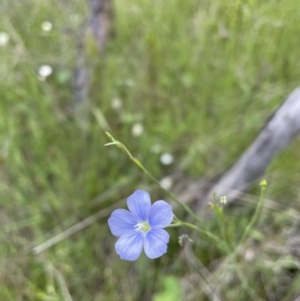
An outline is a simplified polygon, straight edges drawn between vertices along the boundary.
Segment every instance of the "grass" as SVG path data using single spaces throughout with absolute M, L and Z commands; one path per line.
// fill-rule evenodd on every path
M 0 300 L 60 301 L 73 300 L 168 300 L 173 286 L 183 286 L 182 300 L 210 300 L 211 296 L 200 276 L 226 300 L 249 300 L 249 292 L 242 289 L 235 268 L 215 246 L 198 239 L 190 250 L 180 248 L 176 241 L 181 230 L 172 229 L 168 254 L 155 261 L 142 257 L 135 263 L 121 262 L 113 249 L 115 240 L 109 232 L 107 220 L 115 203 L 121 200 L 124 207 L 126 198 L 138 187 L 150 190 L 153 199 L 167 199 L 167 195 L 158 189 L 117 149 L 103 147 L 108 140 L 105 134 L 108 125 L 116 138 L 121 140 L 157 179 L 179 171 L 188 179 L 214 176 L 226 170 L 252 141 L 267 118 L 290 91 L 299 85 L 300 68 L 298 45 L 300 9 L 295 1 L 208 1 L 203 0 L 139 1 L 116 0 L 115 35 L 109 43 L 104 61 L 97 55 L 92 37 L 89 32 L 83 38 L 79 37 L 87 21 L 88 7 L 81 1 L 66 3 L 59 1 L 44 2 L 33 0 L 22 2 L 4 0 L 1 9 L 0 31 L 7 32 L 10 38 L 8 45 L 0 47 L 0 168 L 0 230 Z M 293 300 L 300 287 L 299 259 L 289 253 L 288 241 L 297 235 L 299 203 L 299 139 L 271 163 L 265 175 L 268 181 L 267 197 L 277 202 L 267 202 L 257 228 L 240 247 L 236 265 L 247 276 L 248 286 L 263 300 Z M 83 39 L 86 48 L 90 85 L 90 103 L 88 107 L 88 126 L 82 127 L 83 116 L 74 112 L 73 76 L 79 39 Z M 251 218 L 254 205 L 243 203 L 226 209 L 227 234 L 232 242 L 237 242 Z M 97 213 L 95 222 L 37 255 L 28 252 L 34 247 Z M 38 79 L 38 67 L 44 64 L 52 65 L 53 73 L 44 82 Z M 170 152 L 176 160 L 170 167 L 161 165 L 159 159 L 161 152 Z M 140 137 L 131 136 L 132 124 L 143 123 L 144 131 Z M 42 32 L 41 23 L 47 19 L 54 24 L 51 32 Z M 121 100 L 123 109 L 116 111 L 110 105 L 115 97 Z M 214 234 L 217 230 L 217 222 L 213 219 L 206 223 Z M 162 149 L 158 154 L 150 150 L 157 145 Z

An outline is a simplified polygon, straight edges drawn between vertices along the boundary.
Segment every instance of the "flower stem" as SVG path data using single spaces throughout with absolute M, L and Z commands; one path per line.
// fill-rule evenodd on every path
M 186 222 L 182 221 L 175 216 L 174 218 L 174 222 L 170 225 L 167 227 L 177 227 L 184 226 L 191 229 L 196 231 L 200 233 L 216 243 L 222 250 L 228 252 L 227 246 L 224 243 L 224 242 L 219 239 L 219 238 L 208 231 L 204 230 L 193 224 Z
M 259 201 L 254 214 L 250 222 L 247 226 L 238 244 L 233 251 L 230 257 L 235 265 L 236 270 L 237 274 L 240 279 L 243 289 L 248 292 L 254 300 L 260 300 L 256 294 L 253 290 L 248 284 L 247 279 L 240 268 L 237 260 L 238 246 L 242 244 L 245 241 L 249 234 L 252 228 L 254 227 L 258 220 L 260 216 L 263 207 L 264 193 L 266 186 L 266 182 L 267 181 L 263 180 L 260 185 L 261 187 L 261 193 Z
M 149 178 L 153 181 L 163 190 L 167 193 L 172 200 L 173 200 L 181 207 L 187 212 L 195 219 L 200 222 L 201 222 L 200 218 L 185 204 L 179 201 L 176 197 L 176 196 L 162 186 L 159 182 L 142 164 L 138 159 L 133 156 L 123 143 L 122 143 L 114 138 L 110 133 L 106 132 L 106 134 L 112 142 L 110 143 L 105 144 L 105 146 L 114 145 L 115 145 L 119 148 L 126 154 L 127 154 L 131 161 L 133 161 Z
M 264 192 L 266 187 L 266 183 L 267 182 L 263 181 L 261 183 L 261 192 L 259 201 L 254 214 L 250 222 L 247 226 L 244 232 L 242 237 L 239 242 L 239 245 L 243 243 L 248 236 L 251 230 L 257 222 L 259 218 L 262 211 L 263 205 L 264 196 Z

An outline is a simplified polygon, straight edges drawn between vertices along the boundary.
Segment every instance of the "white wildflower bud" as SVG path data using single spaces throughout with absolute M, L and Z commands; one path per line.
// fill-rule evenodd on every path
M 48 65 L 43 65 L 39 67 L 38 72 L 40 77 L 44 79 L 52 74 L 52 67 Z
M 171 188 L 173 184 L 173 181 L 171 177 L 165 177 L 161 179 L 160 182 L 161 186 L 163 186 L 166 190 L 167 188 L 167 190 Z
M 138 137 L 139 136 L 143 133 L 144 129 L 142 124 L 138 123 L 136 123 L 132 125 L 131 132 L 134 137 Z
M 164 153 L 160 156 L 160 160 L 161 164 L 166 165 L 170 165 L 172 164 L 174 160 L 173 156 L 169 153 Z
M 221 196 L 220 199 L 220 203 L 225 204 L 227 203 L 227 197 L 225 196 Z
M 53 26 L 51 22 L 47 21 L 44 21 L 41 26 L 42 30 L 46 32 L 47 32 L 51 31 Z
M 4 46 L 8 43 L 9 39 L 9 35 L 8 34 L 4 32 L 0 32 L 0 47 L 3 46 Z

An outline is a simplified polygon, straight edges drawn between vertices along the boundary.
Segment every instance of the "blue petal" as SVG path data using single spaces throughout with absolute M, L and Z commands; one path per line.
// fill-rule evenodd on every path
M 150 209 L 151 205 L 151 201 L 149 193 L 145 191 L 141 190 L 136 190 L 132 195 L 128 197 L 127 202 L 128 207 L 131 213 L 135 215 L 140 221 L 146 221 L 148 218 L 148 213 Z
M 134 227 L 138 222 L 132 214 L 128 211 L 124 209 L 118 209 L 114 211 L 113 212 L 111 216 L 108 220 L 108 223 L 111 231 L 113 235 L 119 237 L 131 230 L 135 230 Z
M 152 229 L 156 229 L 163 228 L 167 227 L 172 221 L 174 216 L 172 210 L 172 206 L 168 204 L 164 201 L 160 200 L 161 201 L 156 201 L 152 206 L 149 213 L 149 223 Z
M 117 253 L 120 257 L 122 259 L 132 261 L 136 260 L 140 255 L 141 254 L 144 242 L 144 237 L 142 233 L 136 230 L 134 230 L 127 233 L 120 237 L 116 243 L 115 248 Z
M 152 230 L 148 232 L 145 238 L 144 245 L 145 252 L 148 257 L 152 259 L 155 258 L 162 256 L 163 254 L 167 252 L 167 245 L 169 241 L 169 235 L 165 230 L 161 229 L 155 229 L 157 230 Z

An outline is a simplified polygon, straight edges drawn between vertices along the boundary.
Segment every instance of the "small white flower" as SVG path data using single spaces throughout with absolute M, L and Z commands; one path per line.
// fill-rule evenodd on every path
M 161 164 L 165 165 L 169 165 L 173 163 L 174 159 L 172 155 L 168 153 L 164 153 L 160 156 L 160 160 Z
M 39 67 L 38 72 L 41 78 L 44 79 L 50 75 L 52 74 L 52 67 L 48 65 L 43 65 Z
M 139 136 L 143 133 L 144 129 L 142 124 L 138 123 L 137 123 L 133 124 L 133 125 L 131 129 L 131 132 L 134 137 L 138 137 Z
M 47 32 L 51 31 L 53 26 L 51 22 L 47 21 L 44 21 L 41 26 L 42 30 Z
M 173 183 L 173 181 L 171 177 L 165 177 L 161 179 L 160 181 L 161 187 L 162 185 L 165 189 L 169 190 L 172 187 Z
M 0 32 L 0 46 L 4 46 L 8 43 L 9 39 L 9 35 L 8 34 L 4 32 Z
M 122 102 L 119 98 L 115 97 L 117 98 L 113 98 L 111 101 L 111 108 L 117 111 L 121 109 L 122 109 Z
M 220 199 L 220 203 L 225 204 L 227 203 L 227 197 L 225 196 L 221 196 Z

